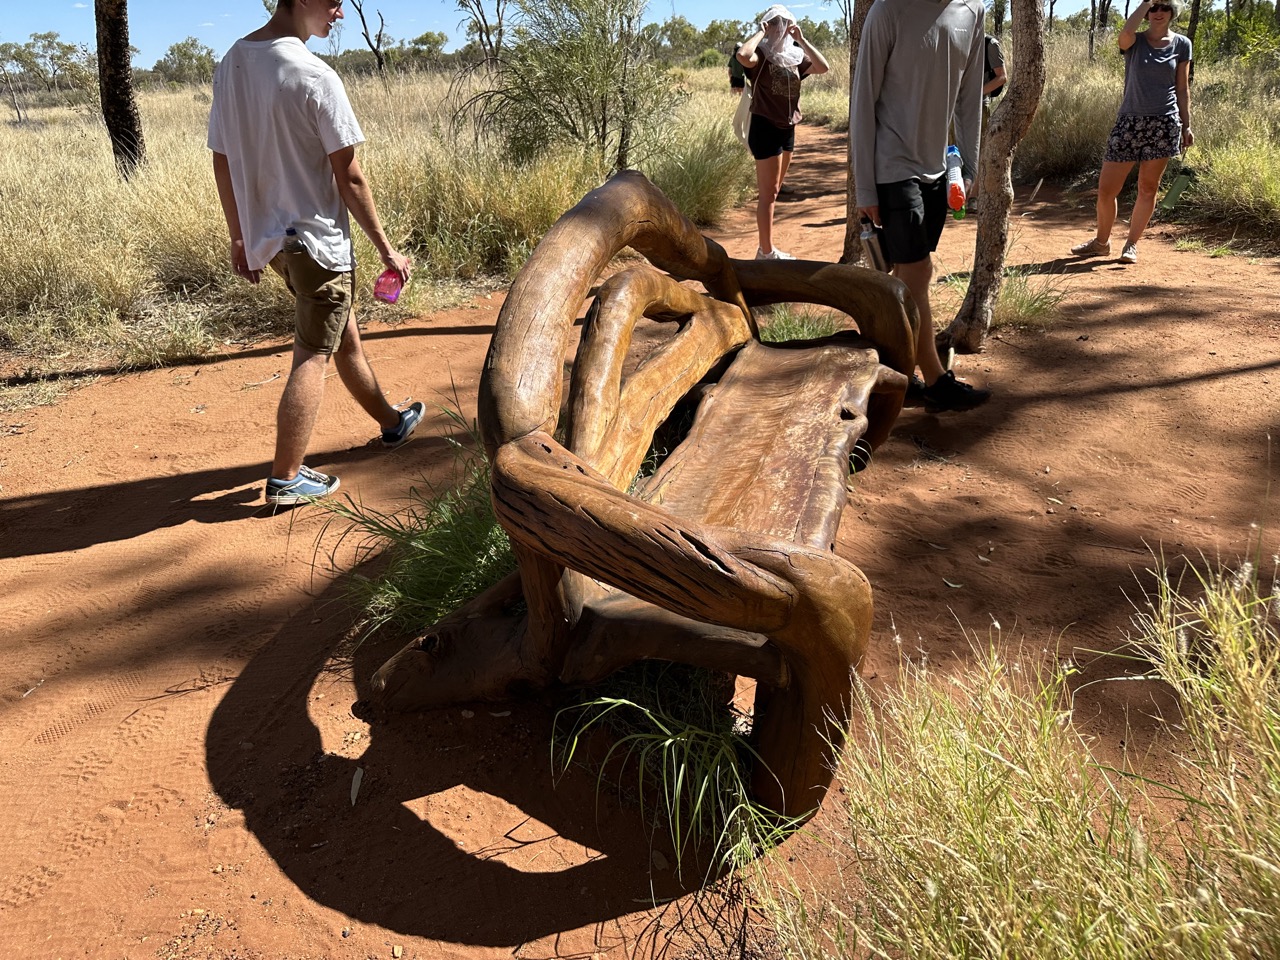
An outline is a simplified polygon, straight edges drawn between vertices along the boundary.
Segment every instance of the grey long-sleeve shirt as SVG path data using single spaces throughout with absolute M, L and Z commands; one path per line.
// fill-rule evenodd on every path
M 876 184 L 916 178 L 930 182 L 945 174 L 945 155 L 952 119 L 966 179 L 976 176 L 981 122 L 981 90 L 983 81 L 984 9 L 980 0 L 876 0 L 865 20 L 857 62 L 850 134 L 853 139 L 853 160 L 858 207 L 878 206 Z

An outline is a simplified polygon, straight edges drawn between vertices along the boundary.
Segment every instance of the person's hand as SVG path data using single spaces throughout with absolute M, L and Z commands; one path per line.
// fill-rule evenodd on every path
M 380 256 L 384 266 L 397 272 L 403 284 L 409 281 L 411 273 L 411 261 L 394 249 L 390 249 Z
M 247 280 L 252 284 L 257 284 L 261 277 L 261 271 L 250 269 L 247 262 L 247 255 L 242 238 L 231 242 L 229 256 L 233 271 L 237 275 Z
M 1189 126 L 1184 126 L 1182 130 L 1181 141 L 1182 151 L 1184 152 L 1193 145 L 1194 139 L 1193 133 Z
M 859 207 L 857 212 L 860 219 L 864 218 L 870 220 L 876 228 L 882 227 L 878 204 L 873 206 Z
M 798 23 L 794 23 L 787 29 L 787 35 L 798 43 L 803 42 L 804 38 L 803 37 L 802 31 Z

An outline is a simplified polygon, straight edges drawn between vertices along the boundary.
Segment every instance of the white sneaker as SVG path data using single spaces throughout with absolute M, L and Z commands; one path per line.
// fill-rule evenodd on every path
M 762 249 L 758 247 L 755 259 L 760 260 L 795 260 L 794 256 L 779 249 L 775 248 L 767 254 Z
M 1128 264 L 1136 264 L 1138 261 L 1138 253 L 1136 243 L 1126 243 L 1119 258 L 1120 262 Z

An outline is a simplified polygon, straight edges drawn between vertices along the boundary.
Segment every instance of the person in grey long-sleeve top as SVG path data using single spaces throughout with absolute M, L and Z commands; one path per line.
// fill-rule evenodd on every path
M 850 130 L 859 215 L 882 229 L 881 245 L 895 275 L 907 285 L 920 311 L 921 325 L 917 346 L 917 363 L 923 380 L 914 377 L 911 393 L 931 411 L 972 409 L 989 399 L 990 393 L 958 380 L 943 367 L 935 343 L 929 294 L 933 273 L 931 256 L 940 237 L 947 213 L 945 156 L 953 123 L 966 181 L 973 181 L 977 171 L 984 72 L 984 8 L 980 0 L 876 0 L 865 20 L 856 68 Z

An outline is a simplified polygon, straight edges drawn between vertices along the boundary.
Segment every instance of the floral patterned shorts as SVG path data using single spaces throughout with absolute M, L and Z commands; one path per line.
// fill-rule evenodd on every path
M 1146 116 L 1120 115 L 1108 138 L 1104 160 L 1108 162 L 1137 162 L 1175 157 L 1181 152 L 1181 122 L 1177 116 Z

